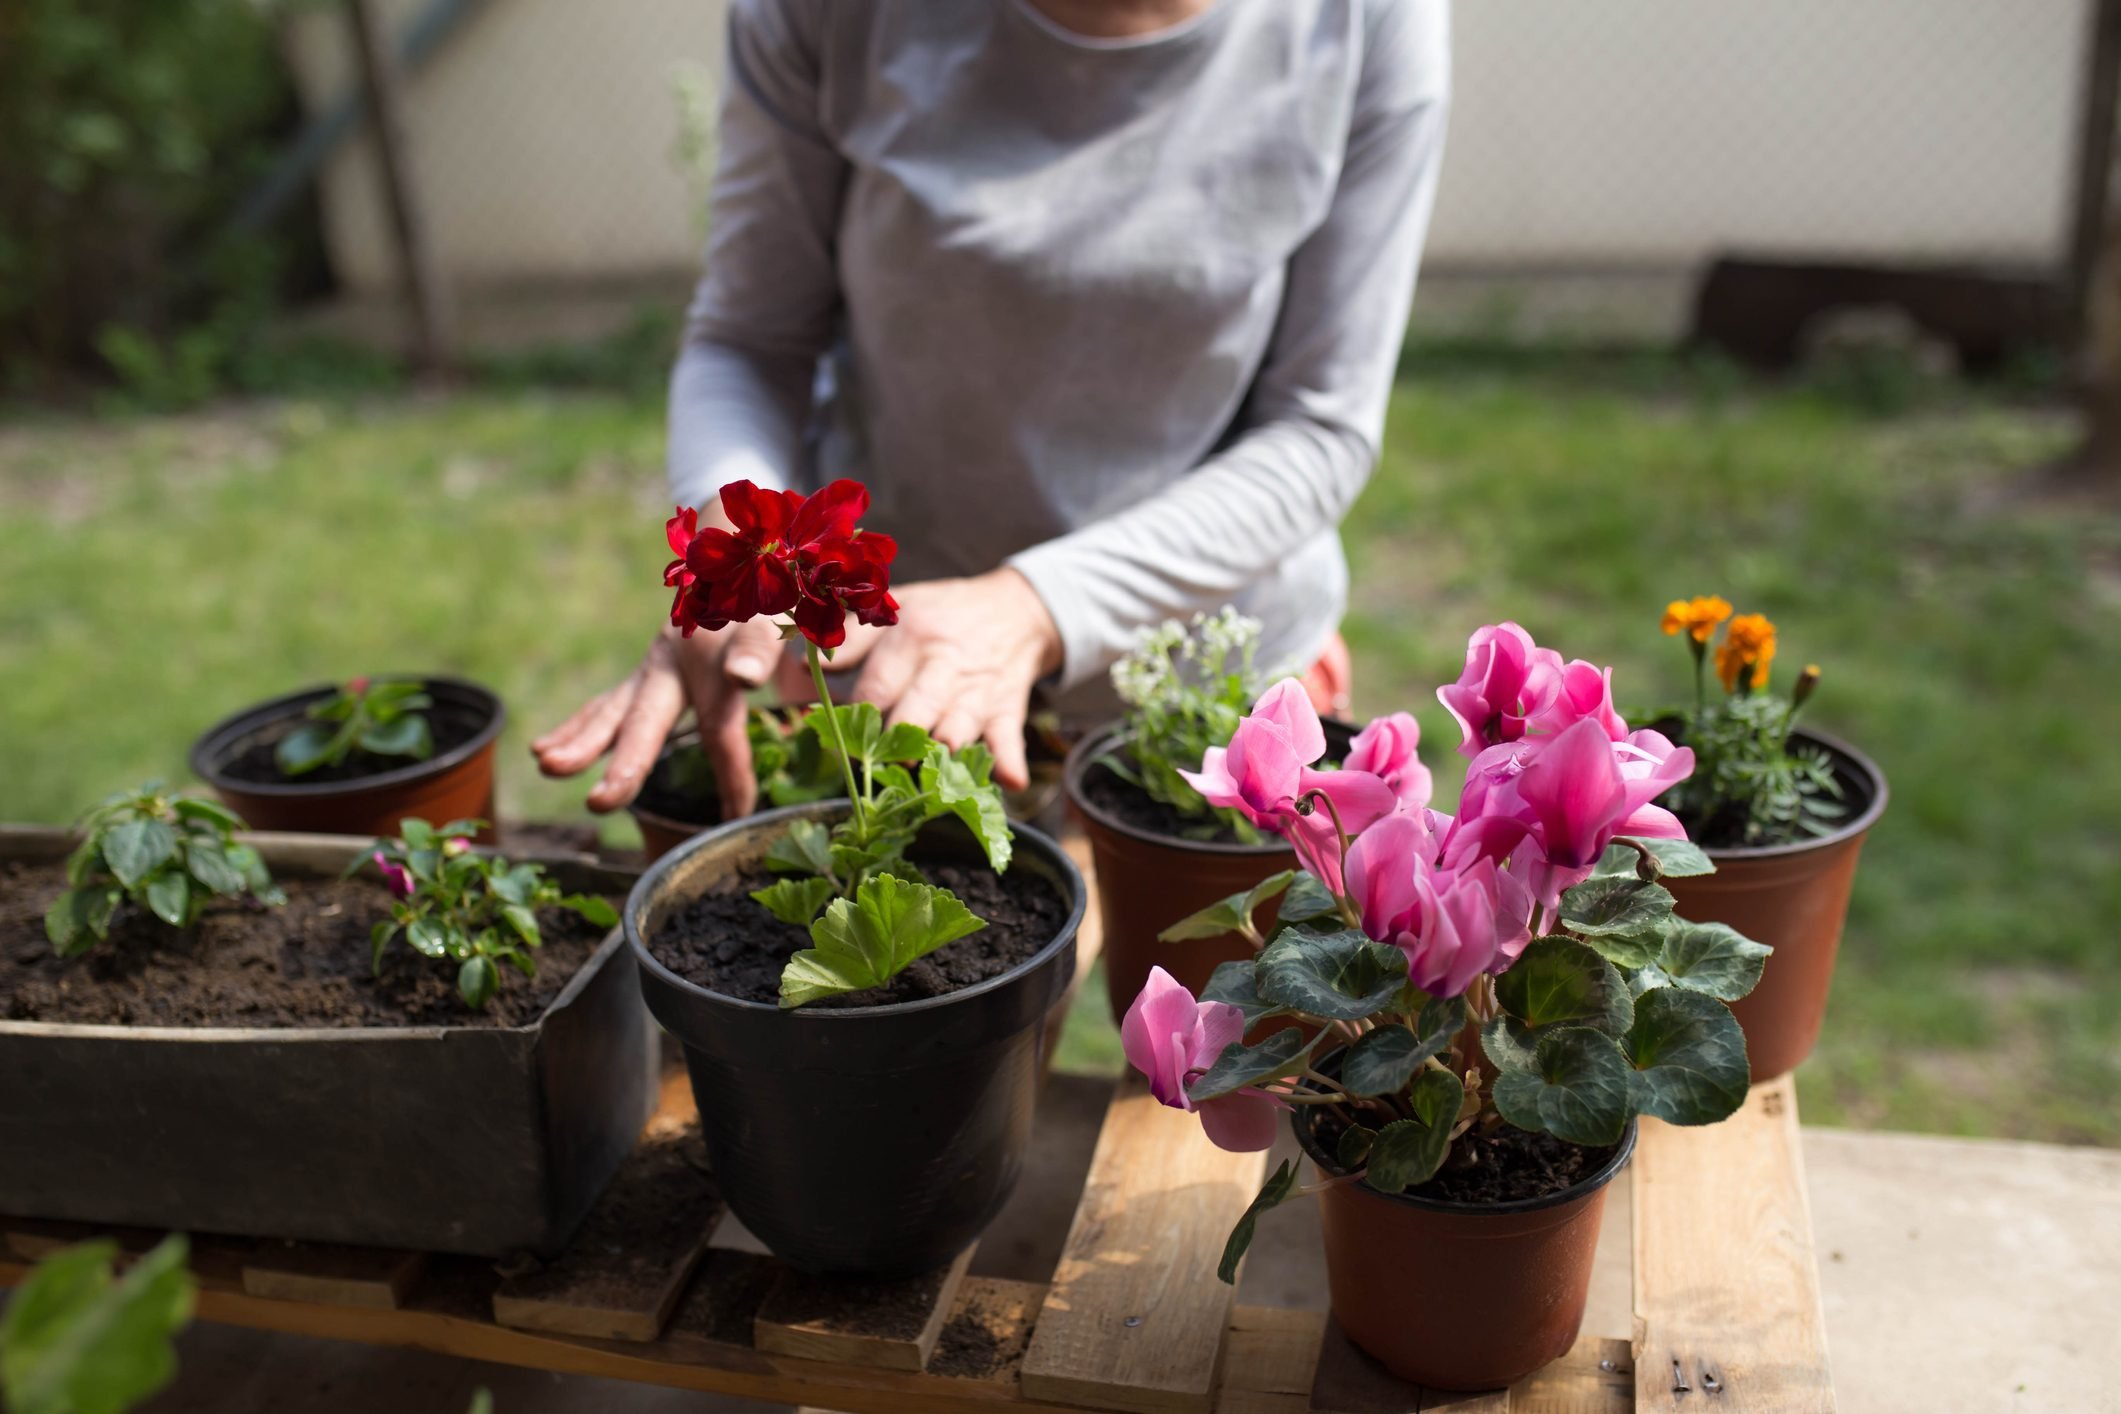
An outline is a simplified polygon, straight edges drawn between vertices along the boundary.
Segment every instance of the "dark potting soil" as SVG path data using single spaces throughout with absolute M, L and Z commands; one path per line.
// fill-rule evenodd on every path
M 639 792 L 634 803 L 638 809 L 676 823 L 704 828 L 721 823 L 722 815 L 719 797 L 711 791 L 703 795 L 672 780 L 660 762 Z
M 294 777 L 282 773 L 273 754 L 278 742 L 307 720 L 299 713 L 264 726 L 243 740 L 240 751 L 220 768 L 234 780 L 258 784 L 304 784 L 346 782 L 420 764 L 411 757 L 378 755 L 356 749 L 340 762 L 322 766 Z M 475 738 L 491 720 L 486 714 L 454 703 L 439 702 L 425 711 L 434 740 L 433 759 Z
M 1180 842 L 1230 844 L 1244 843 L 1231 828 L 1212 819 L 1187 818 L 1173 807 L 1155 799 L 1101 764 L 1093 763 L 1082 775 L 1082 790 L 1089 803 L 1131 827 Z
M 873 1339 L 911 1341 L 919 1338 L 934 1310 L 949 1273 L 946 1267 L 913 1278 L 879 1281 L 821 1277 L 790 1273 L 775 1289 L 757 1315 L 771 1324 L 816 1326 L 831 1330 L 854 1332 Z
M 374 1027 L 429 1025 L 500 1027 L 528 1024 L 541 1015 L 596 949 L 605 932 L 563 909 L 538 910 L 544 945 L 533 952 L 538 975 L 528 978 L 504 963 L 498 994 L 483 1012 L 468 1008 L 456 992 L 456 962 L 427 959 L 398 938 L 385 952 L 380 976 L 371 975 L 369 930 L 388 915 L 390 897 L 381 882 L 365 877 L 332 881 L 281 880 L 290 901 L 274 909 L 247 899 L 215 900 L 193 930 L 175 931 L 132 903 L 121 904 L 108 939 L 71 960 L 58 958 L 44 935 L 43 914 L 67 884 L 60 864 L 0 863 L 0 1019 L 145 1026 Z
M 948 889 L 988 925 L 921 958 L 886 986 L 809 1003 L 815 1007 L 855 1007 L 903 1003 L 954 992 L 999 976 L 1032 957 L 1054 938 L 1067 918 L 1067 905 L 1052 884 L 1025 867 L 998 876 L 987 869 L 948 864 L 924 864 L 928 882 Z M 778 1002 L 780 975 L 789 957 L 811 945 L 807 930 L 778 920 L 748 895 L 782 877 L 762 869 L 724 883 L 690 902 L 666 919 L 649 944 L 652 955 L 682 978 L 729 997 L 767 1003 Z
M 1444 1202 L 1491 1204 L 1535 1199 L 1563 1192 L 1596 1174 L 1612 1157 L 1616 1146 L 1579 1146 L 1544 1133 L 1535 1133 L 1504 1124 L 1487 1134 L 1468 1133 L 1453 1144 L 1444 1167 L 1428 1181 L 1404 1191 L 1412 1196 Z M 1327 1111 L 1316 1124 L 1316 1136 L 1330 1153 L 1347 1125 L 1337 1115 Z
M 1021 1316 L 998 1307 L 983 1295 L 975 1294 L 963 1299 L 957 1313 L 944 1325 L 926 1369 L 933 1374 L 972 1379 L 991 1379 L 1011 1364 L 1020 1361 L 1028 1345 L 1030 1326 Z

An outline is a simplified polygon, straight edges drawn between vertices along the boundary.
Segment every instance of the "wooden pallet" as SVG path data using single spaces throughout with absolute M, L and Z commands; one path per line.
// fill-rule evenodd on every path
M 1045 1284 L 967 1276 L 968 1256 L 932 1277 L 872 1290 L 814 1282 L 756 1254 L 706 1245 L 722 1209 L 703 1173 L 673 1239 L 650 1253 L 606 1253 L 599 1241 L 613 1205 L 697 1123 L 682 1076 L 673 1078 L 635 1156 L 566 1256 L 541 1272 L 504 1274 L 474 1259 L 304 1249 L 246 1240 L 194 1239 L 200 1318 L 281 1332 L 427 1349 L 475 1359 L 864 1414 L 946 1414 L 1014 1408 L 1139 1411 L 1144 1414 L 1591 1414 L 1833 1410 L 1793 1091 L 1787 1079 L 1756 1088 L 1741 1113 L 1718 1127 L 1684 1131 L 1646 1119 L 1631 1167 L 1633 1241 L 1603 1244 L 1601 1261 L 1632 1262 L 1635 1341 L 1587 1337 L 1566 1357 L 1511 1390 L 1474 1395 L 1422 1391 L 1391 1378 L 1346 1342 L 1324 1312 L 1242 1306 L 1213 1273 L 1225 1236 L 1263 1178 L 1265 1156 L 1224 1154 L 1131 1079 L 1116 1084 L 1060 1260 Z M 0 1284 L 19 1281 L 31 1260 L 90 1229 L 0 1219 Z M 628 1261 L 640 1300 L 614 1306 L 606 1280 L 609 1261 Z M 126 1233 L 120 1246 L 135 1253 L 150 1235 Z M 1093 928 L 1081 972 L 1097 953 Z

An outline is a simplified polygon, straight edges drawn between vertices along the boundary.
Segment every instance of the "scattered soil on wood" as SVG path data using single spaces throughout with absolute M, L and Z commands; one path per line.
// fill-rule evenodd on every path
M 785 1269 L 769 1257 L 743 1251 L 709 1248 L 666 1328 L 671 1333 L 747 1349 L 754 1346 L 753 1318 Z
M 903 1003 L 951 993 L 997 977 L 1029 959 L 1054 938 L 1068 916 L 1064 899 L 1048 881 L 1023 866 L 998 876 L 983 866 L 923 864 L 928 882 L 952 891 L 987 926 L 920 959 L 884 987 L 812 1002 L 814 1007 L 856 1007 Z M 788 958 L 811 945 L 807 929 L 781 922 L 748 895 L 782 877 L 762 869 L 725 882 L 671 914 L 649 943 L 652 954 L 680 977 L 724 995 L 757 1002 L 777 1003 L 780 977 Z
M 956 1314 L 945 1324 L 926 1368 L 931 1374 L 972 1379 L 992 1379 L 1022 1358 L 1029 1341 L 1030 1323 L 1010 1318 L 1009 1313 L 992 1308 L 986 1299 L 974 1294 L 964 1300 Z
M 1488 1135 L 1467 1134 L 1455 1142 L 1443 1168 L 1429 1181 L 1405 1190 L 1411 1196 L 1440 1201 L 1473 1204 L 1492 1204 L 1536 1199 L 1565 1191 L 1591 1177 L 1611 1159 L 1616 1146 L 1579 1146 L 1543 1133 L 1533 1133 L 1504 1124 Z M 1338 1116 L 1328 1112 L 1319 1118 L 1315 1134 L 1330 1152 L 1347 1126 Z
M 759 1319 L 772 1325 L 816 1327 L 833 1332 L 884 1340 L 911 1341 L 917 1339 L 933 1313 L 948 1272 L 946 1268 L 915 1277 L 892 1281 L 847 1280 L 808 1276 L 791 1271 L 760 1310 Z
M 560 1258 L 540 1271 L 510 1279 L 501 1293 L 509 1298 L 598 1310 L 654 1312 L 660 1309 L 675 1274 L 693 1261 L 694 1253 L 706 1240 L 720 1203 L 706 1171 L 696 1126 L 663 1137 L 644 1140 L 604 1191 Z
M 371 974 L 370 928 L 388 917 L 390 896 L 378 880 L 281 880 L 290 902 L 270 909 L 249 899 L 215 900 L 192 930 L 174 930 L 131 902 L 120 905 L 109 938 L 77 958 L 58 959 L 46 939 L 42 915 L 67 885 L 63 865 L 0 863 L 0 1019 L 147 1026 L 336 1027 L 454 1026 L 501 1027 L 528 1024 L 540 1016 L 601 943 L 605 933 L 567 910 L 544 908 L 538 914 L 544 945 L 533 952 L 538 974 L 530 978 L 503 964 L 499 992 L 483 1013 L 468 1009 L 456 991 L 457 963 L 420 956 L 400 936 L 385 952 L 380 976 Z
M 263 726 L 242 741 L 236 754 L 220 767 L 230 778 L 249 783 L 306 785 L 352 781 L 420 764 L 410 757 L 378 755 L 356 749 L 341 762 L 325 765 L 295 777 L 281 772 L 273 754 L 278 742 L 307 720 L 299 713 Z M 491 720 L 487 714 L 453 703 L 439 702 L 424 711 L 434 739 L 433 759 L 475 738 Z

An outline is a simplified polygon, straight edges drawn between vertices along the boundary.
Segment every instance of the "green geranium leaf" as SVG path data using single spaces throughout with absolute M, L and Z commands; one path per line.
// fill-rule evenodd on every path
M 1306 872 L 1299 872 L 1283 894 L 1279 909 L 1278 922 L 1281 927 L 1292 927 L 1326 918 L 1339 919 L 1339 903 L 1316 877 Z
M 1006 872 L 1012 855 L 1012 837 L 1000 789 L 991 783 L 992 758 L 985 746 L 976 742 L 951 753 L 939 743 L 931 743 L 921 774 L 922 790 L 933 794 L 945 812 L 957 815 L 980 842 L 990 867 L 997 873 Z
M 1632 1019 L 1634 1001 L 1618 970 L 1584 943 L 1552 935 L 1533 940 L 1510 968 L 1495 980 L 1496 997 L 1505 1012 L 1483 1028 L 1484 1044 L 1494 1037 L 1500 1044 L 1487 1046 L 1492 1059 L 1505 1068 L 1523 1068 L 1544 1030 L 1569 1026 L 1590 1026 L 1615 1036 L 1625 1032 Z
M 411 713 L 390 720 L 372 725 L 359 736 L 358 745 L 364 750 L 379 755 L 407 757 L 424 761 L 433 754 L 434 742 L 427 718 Z
M 213 893 L 232 896 L 244 892 L 247 886 L 244 870 L 230 860 L 219 845 L 207 840 L 194 840 L 185 850 L 186 867 L 192 878 Z
M 558 900 L 558 906 L 571 910 L 593 926 L 607 929 L 619 923 L 619 911 L 607 900 L 601 897 L 576 893 L 568 895 Z
M 1263 904 L 1280 896 L 1296 877 L 1295 871 L 1284 870 L 1272 875 L 1247 891 L 1231 895 L 1173 924 L 1159 933 L 1159 940 L 1168 942 L 1220 936 L 1235 932 L 1256 931 L 1254 920 L 1257 911 Z
M 783 879 L 750 895 L 783 922 L 806 928 L 836 892 L 831 880 L 817 877 L 807 877 L 798 879 Z
M 174 868 L 168 868 L 150 878 L 145 889 L 145 902 L 151 912 L 172 927 L 181 927 L 186 924 L 191 901 L 191 886 L 189 878 L 185 873 Z
M 766 867 L 781 872 L 826 875 L 834 871 L 830 831 L 823 823 L 813 820 L 797 820 L 790 823 L 788 830 L 771 847 L 763 859 Z
M 1416 1077 L 1408 1094 L 1416 1119 L 1394 1121 L 1380 1130 L 1370 1150 L 1364 1184 L 1386 1193 L 1396 1193 L 1432 1178 L 1445 1158 L 1465 1093 L 1459 1079 L 1448 1073 L 1431 1069 Z
M 1252 1085 L 1286 1077 L 1299 1068 L 1318 1040 L 1316 1036 L 1307 1042 L 1300 1030 L 1292 1027 L 1277 1031 L 1253 1046 L 1236 1041 L 1225 1047 L 1213 1064 L 1187 1087 L 1187 1094 L 1196 1105 L 1227 1095 Z
M 0 1405 L 21 1414 L 123 1414 L 168 1384 L 177 1369 L 172 1337 L 190 1319 L 196 1287 L 185 1267 L 188 1246 L 183 1236 L 170 1236 L 142 1258 L 122 1279 L 112 1281 L 117 1245 L 105 1239 L 69 1248 L 39 1264 L 14 1294 L 0 1323 Z
M 1414 1028 L 1396 1024 L 1381 1026 L 1363 1035 L 1349 1049 L 1341 1066 L 1342 1087 L 1353 1096 L 1370 1096 L 1399 1093 L 1424 1063 L 1447 1048 L 1466 1024 L 1467 1011 L 1462 998 L 1430 999 L 1416 1016 Z
M 813 947 L 793 955 L 781 978 L 780 1003 L 786 1009 L 823 997 L 881 986 L 917 959 L 986 925 L 948 891 L 886 874 L 864 880 L 853 900 L 837 898 L 810 927 Z
M 1247 1032 L 1260 1017 L 1277 1013 L 1281 1009 L 1261 998 L 1256 988 L 1256 963 L 1251 959 L 1225 961 L 1217 965 L 1200 997 L 1201 1002 L 1216 1001 L 1238 1006 L 1243 1014 L 1243 1023 Z
M 1716 872 L 1714 864 L 1700 847 L 1687 840 L 1646 839 L 1639 841 L 1657 859 L 1661 876 L 1676 878 L 1704 876 Z M 1607 849 L 1594 870 L 1593 877 L 1637 877 L 1641 854 L 1630 846 L 1616 842 Z
M 102 853 L 113 875 L 128 889 L 132 889 L 175 855 L 177 846 L 176 834 L 165 822 L 150 819 L 129 821 L 111 829 L 102 839 Z
M 1605 1146 L 1619 1141 L 1631 1112 L 1631 1082 L 1635 1074 L 1613 1038 L 1585 1026 L 1563 1026 L 1541 1033 L 1528 1068 L 1502 1067 L 1493 1085 L 1493 1101 L 1505 1120 L 1521 1129 L 1550 1133 L 1571 1143 Z
M 1641 1112 L 1681 1125 L 1709 1124 L 1727 1117 L 1743 1105 L 1750 1078 L 1743 1032 L 1726 1005 L 1709 995 L 1667 986 L 1646 992 L 1636 1003 L 1635 1021 L 1624 1040 L 1634 1106 Z
M 1633 877 L 1594 876 L 1569 889 L 1561 897 L 1560 918 L 1569 931 L 1581 937 L 1603 936 L 1628 937 L 1655 931 L 1671 916 L 1674 902 L 1672 894 L 1660 884 L 1648 883 Z
M 1261 996 L 1269 1002 L 1328 1020 L 1355 1020 L 1370 1017 L 1392 1005 L 1406 980 L 1406 957 L 1398 949 L 1376 943 L 1354 928 L 1323 934 L 1296 929 L 1283 932 L 1261 952 L 1256 962 L 1256 985 Z
M 1218 1276 L 1226 1284 L 1234 1285 L 1238 1267 L 1253 1238 L 1257 1219 L 1260 1215 L 1287 1200 L 1294 1192 L 1297 1185 L 1297 1171 L 1294 1161 L 1283 1160 L 1230 1232 L 1218 1269 Z
M 838 756 L 839 739 L 834 734 L 832 722 L 835 718 L 845 741 L 848 757 L 868 770 L 881 760 L 878 749 L 884 736 L 883 716 L 874 704 L 863 702 L 832 707 L 814 706 L 804 717 L 804 727 L 814 733 L 827 755 Z
M 189 819 L 201 821 L 225 831 L 239 831 L 247 828 L 244 821 L 232 811 L 214 801 L 192 797 L 180 797 L 172 802 L 174 810 L 178 815 Z
M 875 759 L 880 764 L 915 764 L 923 762 L 927 757 L 931 746 L 936 744 L 926 730 L 911 722 L 901 722 L 886 729 L 875 747 Z
M 467 1005 L 474 1009 L 484 1009 L 498 990 L 499 975 L 493 960 L 485 955 L 475 953 L 463 960 L 459 971 L 457 984 L 460 995 Z
M 1728 1002 L 1747 996 L 1758 982 L 1771 949 L 1720 923 L 1697 923 L 1675 919 L 1656 962 L 1656 968 L 1673 986 Z

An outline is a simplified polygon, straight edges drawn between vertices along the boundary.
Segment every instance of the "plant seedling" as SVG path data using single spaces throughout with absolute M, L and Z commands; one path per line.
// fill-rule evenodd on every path
M 286 902 L 255 848 L 232 838 L 245 822 L 217 802 L 164 791 L 157 781 L 106 798 L 80 822 L 85 838 L 66 862 L 70 888 L 51 905 L 44 918 L 47 936 L 61 957 L 75 956 L 107 938 L 119 904 L 130 900 L 173 928 L 192 927 L 211 898 L 249 896 L 272 906 Z
M 420 682 L 359 677 L 349 681 L 332 696 L 308 707 L 305 722 L 278 742 L 273 755 L 282 775 L 293 777 L 343 763 L 355 750 L 377 756 L 424 760 L 434 753 L 433 732 L 424 712 L 434 701 Z

